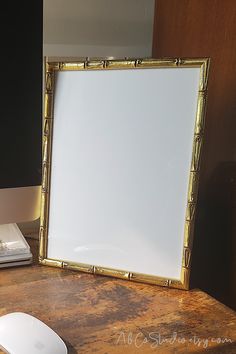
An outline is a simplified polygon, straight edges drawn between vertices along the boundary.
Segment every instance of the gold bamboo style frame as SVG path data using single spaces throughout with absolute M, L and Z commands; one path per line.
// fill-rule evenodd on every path
M 46 62 L 45 92 L 43 134 L 43 154 L 42 173 L 43 177 L 42 184 L 41 208 L 39 260 L 40 264 L 89 273 L 116 277 L 133 281 L 141 282 L 182 289 L 189 289 L 189 282 L 194 223 L 198 190 L 200 162 L 203 140 L 204 122 L 207 92 L 207 85 L 209 66 L 209 58 L 189 59 L 178 59 L 143 59 L 121 60 L 88 60 L 72 62 Z M 184 241 L 182 259 L 181 280 L 170 279 L 125 271 L 84 264 L 68 262 L 63 260 L 51 259 L 47 257 L 48 230 L 49 220 L 50 194 L 50 176 L 53 134 L 53 109 L 55 73 L 59 71 L 86 70 L 100 70 L 131 69 L 135 70 L 149 68 L 178 68 L 192 68 L 196 67 L 200 68 L 200 76 L 196 117 L 195 124 L 194 137 L 191 168 L 189 177 L 188 198 L 185 222 Z

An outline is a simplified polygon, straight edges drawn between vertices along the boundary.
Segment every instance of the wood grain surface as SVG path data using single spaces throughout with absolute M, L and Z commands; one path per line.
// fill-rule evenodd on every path
M 70 353 L 118 353 L 204 353 L 236 353 L 236 316 L 234 312 L 199 290 L 183 291 L 142 284 L 106 277 L 79 273 L 42 266 L 36 264 L 29 266 L 0 270 L 0 316 L 15 311 L 26 312 L 42 320 L 61 336 L 66 343 Z M 37 240 L 30 240 L 31 248 L 37 254 Z

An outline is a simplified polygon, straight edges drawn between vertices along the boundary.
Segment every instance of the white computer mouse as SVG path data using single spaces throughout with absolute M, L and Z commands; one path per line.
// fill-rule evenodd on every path
M 49 327 L 45 323 L 30 315 L 19 312 L 15 312 L 0 317 L 0 348 L 10 354 L 67 354 L 67 349 L 65 344 L 59 336 Z

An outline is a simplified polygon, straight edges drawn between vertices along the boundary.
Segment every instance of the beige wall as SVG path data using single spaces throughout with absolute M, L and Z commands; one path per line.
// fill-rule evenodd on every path
M 153 16 L 154 12 L 154 0 L 44 0 L 44 55 L 51 56 L 93 56 L 97 57 L 102 56 L 127 57 L 150 57 L 152 49 Z

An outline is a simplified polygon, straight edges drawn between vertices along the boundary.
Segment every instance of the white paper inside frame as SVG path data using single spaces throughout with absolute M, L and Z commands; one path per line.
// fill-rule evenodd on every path
M 53 144 L 48 243 L 48 258 L 65 260 L 169 278 L 180 278 L 188 184 L 191 160 L 198 91 L 200 68 L 158 68 L 158 69 L 82 71 L 72 71 L 58 72 L 55 87 Z

